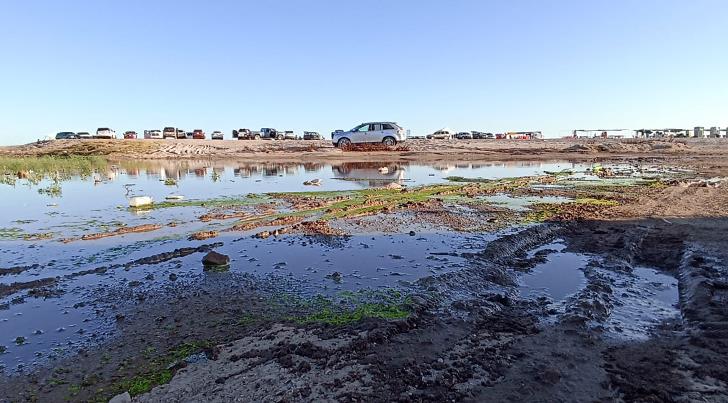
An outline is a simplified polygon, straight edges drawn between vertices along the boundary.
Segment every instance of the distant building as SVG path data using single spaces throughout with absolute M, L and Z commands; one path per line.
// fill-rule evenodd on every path
M 541 131 L 525 131 L 523 132 L 508 132 L 501 135 L 502 137 L 495 136 L 497 137 L 495 138 L 510 139 L 532 140 L 535 139 L 543 139 L 543 135 L 542 135 Z
M 666 128 L 664 129 L 639 129 L 635 130 L 635 136 L 638 138 L 661 138 L 684 137 L 690 137 L 690 132 L 688 129 L 672 128 Z
M 572 137 L 577 138 L 623 138 L 632 131 L 628 129 L 577 129 L 572 131 Z

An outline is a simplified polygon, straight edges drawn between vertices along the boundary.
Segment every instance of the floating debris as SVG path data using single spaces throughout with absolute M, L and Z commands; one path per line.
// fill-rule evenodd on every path
M 129 207 L 139 207 L 148 206 L 153 204 L 153 200 L 151 197 L 147 196 L 138 196 L 134 197 L 129 198 Z

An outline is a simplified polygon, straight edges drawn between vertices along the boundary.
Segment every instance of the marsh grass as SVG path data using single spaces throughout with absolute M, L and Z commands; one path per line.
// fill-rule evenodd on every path
M 50 178 L 57 182 L 68 180 L 76 176 L 87 177 L 97 171 L 106 169 L 108 165 L 107 161 L 101 157 L 93 156 L 69 156 L 65 157 L 57 156 L 23 157 L 16 157 L 0 156 L 0 183 L 11 185 L 15 185 L 18 180 L 27 180 L 29 183 L 36 184 L 45 179 Z

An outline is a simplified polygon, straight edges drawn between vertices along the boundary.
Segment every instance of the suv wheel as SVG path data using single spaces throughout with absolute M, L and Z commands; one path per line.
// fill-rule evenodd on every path
M 340 138 L 342 139 L 338 140 L 337 145 L 338 148 L 348 148 L 351 144 L 351 140 L 347 138 Z
M 383 145 L 390 147 L 396 145 L 396 140 L 392 137 L 385 137 L 382 142 Z

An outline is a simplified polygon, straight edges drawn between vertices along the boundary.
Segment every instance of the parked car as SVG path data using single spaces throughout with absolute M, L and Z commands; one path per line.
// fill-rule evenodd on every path
M 144 133 L 144 138 L 147 139 L 163 139 L 164 137 L 162 131 L 154 129 L 155 130 L 145 130 Z
M 77 132 L 76 135 L 77 135 L 79 139 L 91 139 L 92 137 L 92 135 L 88 132 Z
M 195 129 L 192 133 L 192 138 L 195 139 L 204 139 L 206 138 L 205 133 L 203 130 L 199 129 Z
M 317 132 L 304 131 L 303 135 L 303 139 L 306 140 L 321 140 L 322 138 L 322 136 Z
M 126 131 L 125 133 L 124 131 L 123 138 L 126 139 L 137 139 L 137 133 L 134 131 Z
M 438 130 L 431 134 L 426 137 L 429 139 L 451 139 L 454 137 L 454 133 L 452 130 L 445 128 Z
M 260 133 L 260 137 L 263 138 L 276 139 L 280 140 L 284 138 L 284 132 L 276 130 L 277 129 L 271 128 L 261 128 Z
M 175 128 L 173 127 L 165 127 L 163 130 L 163 138 L 167 139 L 168 138 L 176 138 L 176 134 L 177 132 Z
M 261 138 L 261 134 L 258 132 L 252 131 L 246 128 L 241 128 L 237 130 L 233 130 L 233 137 L 238 139 L 239 140 L 258 140 Z
M 292 131 L 285 131 L 283 134 L 283 138 L 287 140 L 295 140 L 296 138 L 295 133 Z
M 109 128 L 98 128 L 96 132 L 95 138 L 100 138 L 115 139 L 116 135 L 115 131 Z
M 473 135 L 469 132 L 460 132 L 453 136 L 457 139 L 473 139 Z
M 224 138 L 224 134 L 220 131 L 213 131 L 211 135 L 211 139 L 214 140 L 223 140 Z
M 185 130 L 177 128 L 176 131 L 176 138 L 179 139 L 186 139 L 187 137 L 187 133 Z
M 406 140 L 406 131 L 394 122 L 370 122 L 360 124 L 351 130 L 346 132 L 336 132 L 332 133 L 332 141 L 335 146 L 340 147 L 345 147 L 354 143 L 381 143 L 388 146 L 393 146 Z
M 77 134 L 73 132 L 60 132 L 56 134 L 55 139 L 59 140 L 68 139 L 77 139 L 79 138 Z

